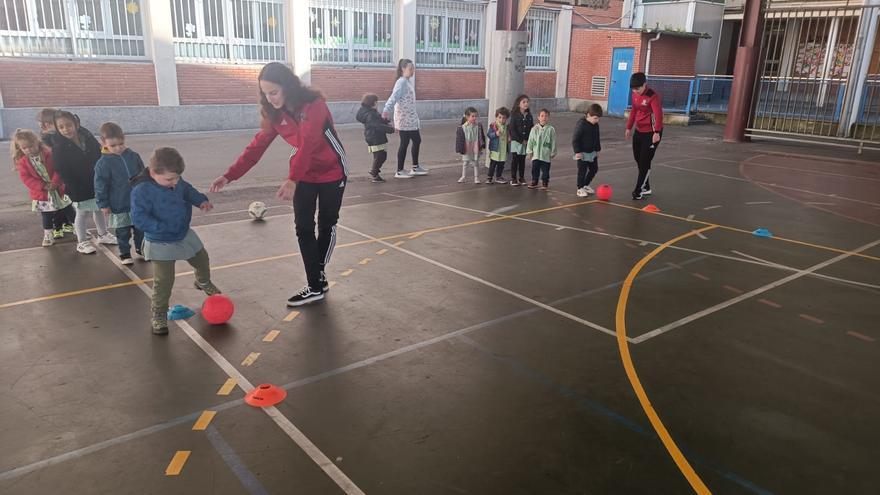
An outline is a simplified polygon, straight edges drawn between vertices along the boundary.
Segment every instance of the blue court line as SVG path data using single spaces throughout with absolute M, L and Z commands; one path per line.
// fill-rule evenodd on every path
M 503 356 L 466 336 L 458 336 L 459 340 L 476 349 L 493 359 L 507 365 L 518 373 L 547 387 L 554 390 L 564 397 L 571 399 L 581 408 L 598 414 L 618 423 L 627 429 L 641 435 L 656 438 L 656 434 L 637 423 L 596 401 L 592 400 L 561 384 L 554 382 L 550 377 L 528 367 L 514 358 Z M 725 478 L 758 495 L 773 495 L 773 493 L 736 474 L 705 460 L 704 458 L 682 449 L 686 456 L 695 463 L 711 470 Z
M 206 433 L 207 437 L 215 449 L 224 461 L 251 495 L 269 495 L 267 491 L 256 477 L 246 466 L 226 441 L 215 427 L 212 425 L 207 428 Z

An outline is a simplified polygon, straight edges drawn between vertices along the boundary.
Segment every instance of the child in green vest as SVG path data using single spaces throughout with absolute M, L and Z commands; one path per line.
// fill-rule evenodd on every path
M 527 145 L 527 154 L 532 156 L 532 180 L 528 187 L 532 189 L 538 188 L 539 176 L 543 184 L 539 187 L 543 190 L 549 189 L 549 184 L 551 159 L 555 157 L 557 153 L 556 133 L 554 128 L 549 122 L 550 111 L 545 108 L 540 110 L 537 124 L 532 128 Z
M 489 184 L 499 183 L 500 184 L 506 184 L 507 182 L 503 177 L 503 171 L 507 159 L 510 143 L 510 136 L 507 122 L 510 116 L 509 110 L 504 106 L 496 110 L 495 118 L 495 122 L 489 125 L 489 129 L 487 134 L 488 138 L 489 157 L 490 161 L 487 182 Z

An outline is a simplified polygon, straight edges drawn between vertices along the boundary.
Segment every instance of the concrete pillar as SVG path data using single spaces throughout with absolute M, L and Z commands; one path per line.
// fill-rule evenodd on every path
M 524 92 L 524 78 L 528 45 L 528 33 L 524 31 L 505 31 L 497 30 L 493 32 L 492 51 L 490 55 L 490 63 L 487 67 L 487 78 L 491 78 L 492 83 L 487 94 L 489 102 L 489 115 L 494 119 L 494 110 L 502 106 L 510 107 L 516 97 Z
M 144 15 L 145 20 L 147 49 L 152 58 L 155 71 L 158 100 L 159 106 L 176 106 L 180 104 L 174 47 L 172 40 L 173 35 L 171 2 L 165 1 L 154 1 L 152 2 L 142 2 L 145 8 Z
M 746 0 L 740 38 L 737 48 L 734 76 L 729 103 L 728 116 L 724 132 L 724 142 L 742 142 L 745 138 L 745 129 L 748 123 L 749 114 L 752 107 L 754 94 L 754 81 L 757 76 L 760 57 L 760 49 L 763 32 L 763 0 Z
M 856 47 L 862 47 L 854 52 L 852 65 L 846 87 L 846 94 L 844 98 L 844 108 L 841 114 L 841 119 L 837 135 L 841 137 L 850 137 L 853 124 L 857 123 L 864 93 L 867 89 L 866 84 L 867 77 L 876 39 L 880 34 L 880 0 L 865 1 L 872 8 L 867 8 L 862 12 L 856 37 Z M 860 147 L 859 153 L 863 152 Z
M 562 6 L 557 21 L 556 46 L 555 61 L 554 65 L 557 72 L 555 95 L 556 98 L 567 98 L 567 83 L 570 55 L 570 50 L 572 30 L 572 19 L 573 11 L 571 6 Z
M 483 65 L 486 69 L 486 80 L 484 94 L 487 98 L 493 83 L 490 77 L 496 72 L 491 69 L 493 39 L 496 27 L 497 11 L 498 5 L 497 0 L 490 0 L 486 8 L 484 20 L 484 30 L 482 51 L 484 55 Z
M 0 139 L 2 139 L 7 138 L 7 137 L 4 131 L 3 120 L 3 109 L 4 107 L 2 95 L 2 87 L 0 87 Z
M 306 84 L 311 84 L 311 67 L 310 26 L 309 22 L 310 16 L 308 0 L 297 0 L 286 3 L 285 18 L 287 59 L 295 74 Z
M 393 16 L 394 22 L 393 43 L 394 59 L 395 67 L 398 60 L 405 58 L 416 61 L 416 39 L 417 17 L 417 0 L 395 0 Z

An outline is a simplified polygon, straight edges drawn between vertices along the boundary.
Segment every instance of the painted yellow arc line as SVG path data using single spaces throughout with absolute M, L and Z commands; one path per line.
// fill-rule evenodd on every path
M 679 469 L 697 494 L 712 494 L 682 453 L 672 438 L 654 409 L 641 383 L 633 364 L 628 345 L 625 317 L 628 298 L 633 282 L 638 274 L 647 263 L 665 249 L 678 241 L 705 231 L 718 228 L 714 225 L 698 229 L 679 236 L 660 245 L 640 260 L 630 271 L 621 288 L 615 316 L 617 343 L 626 374 L 635 393 L 653 428 Z

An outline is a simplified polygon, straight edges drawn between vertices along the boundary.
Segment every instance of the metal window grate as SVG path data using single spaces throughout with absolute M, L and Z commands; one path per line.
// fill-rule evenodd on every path
M 286 51 L 283 0 L 171 0 L 173 40 L 176 58 L 184 61 L 206 63 L 257 63 L 286 59 Z
M 0 0 L 0 56 L 17 57 L 137 59 L 146 57 L 142 13 L 143 0 Z
M 309 14 L 311 58 L 313 64 L 353 65 L 389 65 L 393 63 L 392 41 L 393 37 L 393 0 L 310 0 Z
M 607 77 L 601 76 L 593 76 L 591 83 L 591 96 L 599 96 L 603 97 L 606 96 L 607 86 Z
M 483 24 L 486 6 L 485 1 L 418 0 L 417 5 L 416 48 L 416 63 L 423 66 L 436 67 L 481 67 L 483 62 L 481 55 L 484 35 Z
M 526 63 L 527 68 L 536 69 L 553 69 L 556 41 L 558 10 L 531 8 L 528 13 L 526 19 L 526 29 L 529 34 L 529 44 L 527 52 Z

